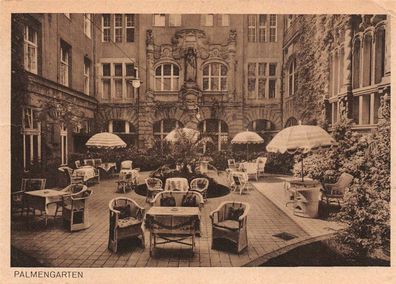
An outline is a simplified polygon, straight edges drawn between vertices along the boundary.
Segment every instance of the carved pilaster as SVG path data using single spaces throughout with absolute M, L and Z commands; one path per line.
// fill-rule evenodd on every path
M 344 76 L 343 80 L 344 84 L 343 88 L 344 87 L 346 92 L 350 92 L 351 91 L 352 81 L 352 32 L 351 19 L 349 19 L 346 24 L 345 29 L 344 53 L 344 71 L 343 69 Z
M 153 70 L 154 64 L 154 39 L 152 31 L 150 29 L 146 31 L 146 62 L 146 69 L 147 87 L 148 89 L 152 89 L 154 85 L 153 79 L 154 77 L 154 68 Z

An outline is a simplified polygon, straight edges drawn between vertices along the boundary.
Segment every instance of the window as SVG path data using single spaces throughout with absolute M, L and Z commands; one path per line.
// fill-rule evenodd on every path
M 89 59 L 88 58 L 84 58 L 84 93 L 88 95 L 89 95 L 90 89 L 90 66 L 91 64 Z
M 133 124 L 128 121 L 116 119 L 112 120 L 110 120 L 108 124 L 108 131 L 111 133 L 117 133 L 118 136 L 128 145 L 135 145 L 136 143 L 137 137 L 137 133 L 136 129 L 133 125 Z
M 198 128 L 198 129 L 201 133 L 201 137 L 209 137 L 214 143 L 219 151 L 222 149 L 222 145 L 226 144 L 228 140 L 228 126 L 224 121 L 216 119 L 206 119 L 199 123 Z M 204 152 L 206 149 L 205 148 L 204 146 Z
M 256 15 L 248 15 L 248 42 L 256 42 L 256 28 L 257 22 L 256 24 L 257 19 Z
M 268 140 L 268 131 L 272 131 L 273 129 L 273 124 L 271 121 L 263 119 L 259 119 L 257 120 L 251 121 L 248 126 L 248 130 L 251 131 L 253 131 L 259 134 L 265 141 Z
M 154 14 L 154 21 L 153 25 L 156 26 L 165 26 L 165 14 Z
M 257 62 L 248 63 L 248 74 L 247 79 L 248 97 L 255 99 L 274 98 L 276 93 L 276 84 L 277 80 L 276 69 L 276 63 Z
M 123 40 L 123 15 L 121 14 L 115 14 L 114 19 L 114 41 L 117 42 L 122 42 Z
M 297 82 L 296 63 L 296 59 L 293 59 L 289 66 L 288 75 L 288 94 L 289 96 L 293 96 L 295 93 L 297 89 Z
M 89 38 L 91 38 L 91 14 L 84 14 L 84 34 Z
M 37 64 L 38 54 L 37 35 L 37 31 L 36 31 L 29 26 L 25 24 L 24 31 L 24 69 L 35 74 L 39 73 L 38 72 Z
M 169 26 L 181 26 L 181 14 L 170 14 L 169 17 Z
M 375 50 L 375 82 L 376 84 L 381 82 L 383 75 L 384 77 L 385 57 L 385 32 L 384 28 L 380 28 L 380 29 L 376 31 Z
M 292 126 L 299 124 L 298 123 L 297 119 L 293 117 L 291 117 L 286 121 L 285 126 L 285 128 Z
M 23 166 L 25 171 L 27 171 L 38 165 L 41 161 L 41 123 L 38 118 L 39 116 L 39 112 L 30 108 L 23 108 L 22 116 L 23 120 L 22 121 L 23 150 Z
M 277 42 L 277 16 L 275 15 L 270 15 L 270 42 Z
M 60 58 L 60 84 L 64 85 L 65 86 L 70 86 L 69 74 L 70 72 L 70 60 L 71 62 L 70 53 L 70 47 L 66 43 L 62 41 L 61 43 Z
M 366 34 L 363 41 L 363 76 L 362 81 L 363 85 L 361 86 L 365 87 L 371 85 L 372 65 L 372 59 L 373 61 L 372 54 L 372 37 L 370 34 Z
M 155 122 L 153 125 L 153 132 L 154 138 L 158 139 L 162 141 L 173 129 L 178 128 L 182 128 L 183 124 L 179 121 L 174 119 L 166 119 Z
M 277 76 L 276 75 L 276 63 L 270 63 L 269 66 L 269 98 L 275 98 L 276 90 L 276 83 L 277 79 L 273 77 Z
M 267 16 L 265 15 L 259 15 L 259 42 L 266 42 L 266 34 Z
M 102 17 L 102 42 L 110 42 L 111 37 L 110 34 L 111 27 L 110 20 L 110 14 L 103 14 Z
M 221 26 L 229 26 L 230 24 L 229 15 L 227 14 L 223 14 L 219 16 L 221 16 Z
M 107 100 L 113 99 L 118 100 L 129 99 L 134 97 L 134 89 L 131 83 L 132 79 L 136 78 L 136 69 L 133 63 L 114 62 L 112 63 L 102 63 L 102 99 Z
M 135 15 L 133 14 L 128 14 L 124 17 L 126 18 L 125 23 L 126 21 L 126 42 L 134 42 L 135 26 Z
M 68 132 L 66 127 L 63 122 L 60 126 L 60 131 L 61 149 L 61 164 L 63 165 L 67 165 L 68 161 L 68 143 L 67 134 Z
M 177 65 L 169 63 L 165 64 L 162 64 L 158 66 L 155 70 L 155 90 L 158 91 L 175 91 L 179 90 L 179 69 Z
M 218 63 L 210 63 L 206 65 L 205 65 L 203 69 L 203 90 L 206 91 L 223 91 L 227 90 L 227 68 L 224 64 Z
M 213 26 L 213 22 L 214 16 L 213 14 L 204 14 L 203 17 L 203 26 Z

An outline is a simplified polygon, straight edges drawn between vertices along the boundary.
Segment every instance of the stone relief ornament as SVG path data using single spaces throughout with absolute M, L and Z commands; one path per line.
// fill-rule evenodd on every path
M 197 73 L 196 71 L 197 67 L 196 56 L 196 51 L 191 47 L 190 47 L 186 50 L 185 61 L 185 81 L 188 82 L 196 82 L 196 77 Z
M 146 44 L 147 46 L 152 45 L 154 45 L 154 40 L 153 33 L 151 29 L 150 29 L 146 31 Z

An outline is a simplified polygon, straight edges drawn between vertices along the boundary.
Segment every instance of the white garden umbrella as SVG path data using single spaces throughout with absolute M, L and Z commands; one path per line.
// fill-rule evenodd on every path
M 235 135 L 233 139 L 231 141 L 232 144 L 246 144 L 247 148 L 247 160 L 248 158 L 248 148 L 249 144 L 260 144 L 264 142 L 263 138 L 255 132 L 249 131 L 244 131 Z
M 85 145 L 89 148 L 109 149 L 126 147 L 127 144 L 118 136 L 115 134 L 107 132 L 101 132 L 103 133 L 98 133 L 94 135 L 87 141 Z
M 333 137 L 328 134 L 325 130 L 318 126 L 308 125 L 301 125 L 300 121 L 300 125 L 288 127 L 284 129 L 277 133 L 266 147 L 268 152 L 291 153 L 301 152 L 303 154 L 307 153 L 315 149 L 336 145 L 336 142 Z M 303 157 L 301 161 L 302 167 L 301 176 L 303 182 Z
M 189 128 L 177 128 L 173 130 L 165 137 L 165 140 L 173 143 L 177 142 L 184 134 L 186 136 L 184 137 L 190 141 L 190 142 L 194 143 L 198 140 L 200 132 L 196 130 Z

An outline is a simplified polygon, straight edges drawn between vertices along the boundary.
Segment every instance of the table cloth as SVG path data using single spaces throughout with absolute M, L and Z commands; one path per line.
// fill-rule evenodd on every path
M 95 168 L 91 166 L 84 166 L 80 168 L 74 170 L 73 175 L 76 176 L 82 176 L 84 182 L 88 181 L 90 179 L 95 177 Z
M 189 186 L 188 181 L 186 178 L 182 178 L 176 177 L 178 178 L 170 178 L 166 179 L 164 190 L 167 191 L 187 191 L 189 190 Z

